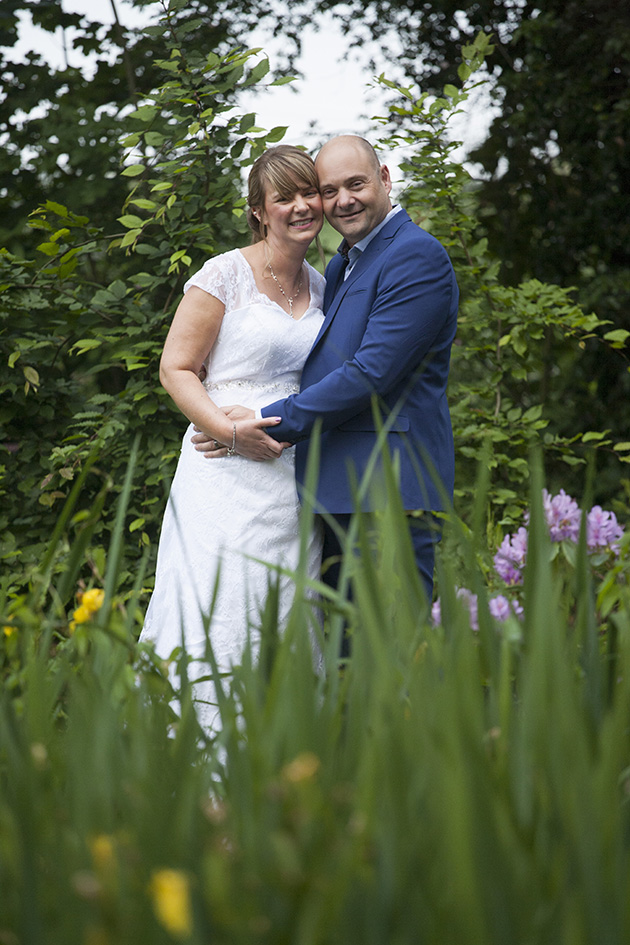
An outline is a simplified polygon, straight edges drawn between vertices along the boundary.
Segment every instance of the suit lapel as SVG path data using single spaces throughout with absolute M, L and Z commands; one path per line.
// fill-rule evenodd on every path
M 406 211 L 400 210 L 383 228 L 369 244 L 356 263 L 347 279 L 343 280 L 344 269 L 341 257 L 331 260 L 326 275 L 335 286 L 331 298 L 327 289 L 325 295 L 325 317 L 317 337 L 312 347 L 311 352 L 316 348 L 333 321 L 341 303 L 347 292 L 361 277 L 381 252 L 391 243 L 402 224 L 411 220 Z
M 339 254 L 333 258 L 326 269 L 326 283 L 323 307 L 325 313 L 329 310 L 333 299 L 340 286 L 343 284 L 343 277 L 346 267 L 346 260 Z

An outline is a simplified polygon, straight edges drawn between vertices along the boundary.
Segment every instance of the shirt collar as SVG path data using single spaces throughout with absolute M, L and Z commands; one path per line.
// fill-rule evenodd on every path
M 353 247 L 349 247 L 346 239 L 344 238 L 337 251 L 350 264 L 346 273 L 346 277 L 358 258 L 389 220 L 403 208 L 399 205 L 394 205 L 383 220 L 368 233 L 364 238 L 356 243 Z
M 369 244 L 392 217 L 399 212 L 403 208 L 399 205 L 395 205 L 387 214 L 384 219 L 371 230 L 366 236 L 356 243 L 352 249 L 356 249 L 363 253 Z

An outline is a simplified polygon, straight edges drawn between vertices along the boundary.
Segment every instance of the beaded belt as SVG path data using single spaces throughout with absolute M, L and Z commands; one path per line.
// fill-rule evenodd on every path
M 265 382 L 243 379 L 214 383 L 204 383 L 204 387 L 208 392 L 237 390 L 248 391 L 255 390 L 259 392 L 281 393 L 286 395 L 299 392 L 299 383 L 292 381 L 287 381 Z

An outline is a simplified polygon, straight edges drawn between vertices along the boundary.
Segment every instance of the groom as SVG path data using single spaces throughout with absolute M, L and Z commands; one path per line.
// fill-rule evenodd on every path
M 262 417 L 282 417 L 281 423 L 266 430 L 275 440 L 296 443 L 296 474 L 299 484 L 304 480 L 309 436 L 317 419 L 321 420 L 321 454 L 315 507 L 331 514 L 346 532 L 354 506 L 352 482 L 360 482 L 374 448 L 377 434 L 372 405 L 375 394 L 383 420 L 392 422 L 387 437 L 390 453 L 398 457 L 403 508 L 425 514 L 408 518 L 418 568 L 431 601 L 437 526 L 430 513 L 444 509 L 445 497 L 452 498 L 454 470 L 453 438 L 446 394 L 450 352 L 456 329 L 458 290 L 451 263 L 442 245 L 415 224 L 401 207 L 390 204 L 391 176 L 369 143 L 358 136 L 344 135 L 327 141 L 315 158 L 325 215 L 331 225 L 344 237 L 339 252 L 326 268 L 325 319 L 303 369 L 300 392 L 262 408 Z M 340 556 L 340 549 L 335 530 L 324 520 L 324 559 Z M 194 438 L 198 451 L 208 450 L 207 439 L 202 433 Z M 324 579 L 334 585 L 338 568 L 326 571 Z

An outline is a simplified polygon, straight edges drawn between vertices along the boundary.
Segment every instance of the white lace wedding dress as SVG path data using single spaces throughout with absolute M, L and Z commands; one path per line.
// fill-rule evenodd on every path
M 207 646 L 203 618 L 211 613 L 209 636 L 220 671 L 226 673 L 240 660 L 249 633 L 256 648 L 260 608 L 265 602 L 271 570 L 254 559 L 295 569 L 299 553 L 298 531 L 300 510 L 294 476 L 294 448 L 285 450 L 279 459 L 258 463 L 238 456 L 206 460 L 190 443 L 194 430 L 190 424 L 185 435 L 163 522 L 158 552 L 155 588 L 147 611 L 141 641 L 152 641 L 158 654 L 166 659 L 182 644 L 193 662 L 188 669 L 190 680 L 211 673 L 203 658 Z M 218 406 L 239 403 L 256 409 L 298 390 L 302 366 L 322 323 L 324 278 L 309 265 L 310 303 L 307 312 L 297 321 L 257 289 L 252 269 L 238 249 L 210 259 L 186 284 L 200 287 L 225 303 L 225 313 L 219 335 L 207 360 L 204 387 Z M 218 714 L 213 683 L 204 680 L 193 687 L 198 718 L 206 730 L 218 730 Z M 294 591 L 290 577 L 280 578 L 280 623 L 286 622 Z M 312 533 L 309 550 L 309 574 L 318 577 L 321 551 L 320 535 Z M 171 663 L 172 678 L 176 680 L 176 667 Z

